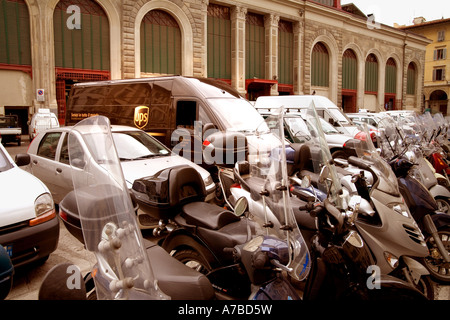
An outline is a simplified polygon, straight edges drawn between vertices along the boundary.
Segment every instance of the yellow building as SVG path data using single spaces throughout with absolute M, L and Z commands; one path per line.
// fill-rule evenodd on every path
M 445 19 L 435 20 L 427 22 L 423 17 L 414 19 L 414 25 L 408 26 L 399 26 L 398 28 L 407 31 L 413 32 L 424 36 L 433 41 L 426 48 L 424 76 L 424 105 L 426 109 L 430 109 L 432 113 L 441 112 L 445 115 L 450 115 L 450 58 L 447 53 L 447 50 L 450 46 L 450 19 Z

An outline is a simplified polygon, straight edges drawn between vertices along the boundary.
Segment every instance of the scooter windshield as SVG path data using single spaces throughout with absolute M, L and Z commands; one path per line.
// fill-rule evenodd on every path
M 134 210 L 129 193 L 123 175 L 121 167 L 110 129 L 110 122 L 106 117 L 98 116 L 83 120 L 73 127 L 68 136 L 68 149 L 75 195 L 85 243 L 87 249 L 95 254 L 97 262 L 93 272 L 97 295 L 97 299 L 168 299 L 157 287 L 143 242 L 142 236 L 134 215 Z
M 311 160 L 313 164 L 314 173 L 319 177 L 319 189 L 325 189 L 323 191 L 329 194 L 328 198 L 338 209 L 347 210 L 347 200 L 344 194 L 342 186 L 336 170 L 326 138 L 321 124 L 321 120 L 317 113 L 314 102 L 312 101 L 306 112 L 307 121 L 311 124 L 310 129 L 312 138 L 312 142 L 310 150 L 311 154 Z
M 360 141 L 356 148 L 356 152 L 359 158 L 369 161 L 371 164 L 372 169 L 376 170 L 377 182 L 376 188 L 380 190 L 389 194 L 397 196 L 400 195 L 398 183 L 397 178 L 395 174 L 389 164 L 382 158 L 377 150 L 374 145 L 367 125 L 359 126 L 360 133 L 358 134 Z M 384 133 L 382 124 L 380 130 Z
M 267 209 L 266 214 L 265 221 L 261 221 L 260 217 L 254 217 L 257 222 L 265 225 L 266 232 L 281 239 L 285 239 L 290 249 L 290 261 L 287 266 L 290 270 L 289 274 L 295 279 L 300 280 L 304 280 L 309 273 L 311 264 L 309 251 L 298 227 L 294 214 L 290 200 L 289 189 L 289 180 L 287 170 L 287 161 L 286 153 L 289 152 L 289 144 L 284 135 L 283 117 L 284 113 L 283 107 L 268 117 L 262 125 L 260 125 L 256 131 L 256 139 L 248 140 L 249 154 L 250 175 L 255 178 L 260 180 L 262 188 L 261 193 L 262 198 L 265 204 L 270 210 L 272 217 L 267 217 Z M 272 227 L 267 227 L 272 224 Z

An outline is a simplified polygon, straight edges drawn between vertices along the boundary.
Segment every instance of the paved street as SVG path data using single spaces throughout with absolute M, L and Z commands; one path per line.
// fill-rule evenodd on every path
M 49 258 L 44 264 L 37 266 L 27 267 L 17 270 L 14 279 L 13 289 L 8 296 L 6 300 L 36 300 L 38 296 L 39 287 L 46 273 L 54 266 L 60 263 L 70 262 L 78 266 L 83 274 L 89 271 L 91 267 L 95 262 L 93 254 L 84 249 L 83 245 L 76 240 L 66 229 L 62 223 L 60 225 L 60 236 L 57 250 L 52 253 Z M 14 159 L 16 154 L 26 152 L 29 143 L 28 138 L 24 136 L 21 147 L 13 145 L 7 145 L 7 149 Z M 436 284 L 436 300 L 450 300 L 450 286 L 444 286 Z

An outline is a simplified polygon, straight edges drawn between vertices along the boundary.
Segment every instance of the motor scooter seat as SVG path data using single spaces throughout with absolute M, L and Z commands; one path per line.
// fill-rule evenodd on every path
M 215 295 L 212 285 L 208 278 L 203 274 L 193 269 L 188 267 L 173 257 L 161 247 L 149 241 L 144 239 L 144 243 L 146 250 L 155 279 L 158 280 L 158 286 L 164 293 L 170 296 L 172 300 L 209 300 L 214 299 Z
M 219 206 L 210 203 L 204 202 L 194 202 L 186 204 L 182 208 L 182 214 L 188 224 L 206 228 L 212 230 L 216 230 L 220 229 L 226 225 L 241 220 L 234 213 Z

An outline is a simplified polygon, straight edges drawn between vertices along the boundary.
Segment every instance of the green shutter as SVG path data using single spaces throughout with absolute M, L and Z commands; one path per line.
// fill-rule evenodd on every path
M 144 18 L 141 24 L 141 72 L 168 74 L 181 74 L 181 33 L 179 27 L 174 18 L 164 11 L 158 10 L 151 10 Z
M 265 30 L 264 26 L 263 17 L 259 15 L 249 13 L 247 16 L 246 31 L 246 78 L 249 79 L 253 78 L 264 79 L 265 77 Z
M 294 37 L 292 30 L 292 26 L 290 24 L 289 28 L 279 28 L 279 34 L 278 57 L 278 81 L 280 84 L 284 84 L 293 85 L 293 69 L 294 61 L 293 57 Z M 286 24 L 288 22 L 282 22 Z M 281 27 L 281 20 L 280 25 Z
M 31 65 L 31 53 L 30 30 L 29 14 L 25 1 L 16 1 L 0 0 L 0 63 L 23 65 Z
M 366 61 L 365 68 L 365 91 L 368 92 L 378 92 L 378 63 L 375 56 L 374 55 L 370 55 Z
M 81 29 L 69 29 L 66 24 L 73 13 L 67 13 L 67 7 L 74 3 L 69 0 L 61 0 L 56 6 L 53 17 L 55 46 L 55 64 L 57 67 L 90 70 L 110 70 L 110 57 L 109 22 L 103 9 L 94 1 L 82 0 L 78 0 L 77 4 L 80 9 L 80 17 Z
M 355 55 L 352 50 L 348 50 L 344 53 L 342 66 L 343 72 L 342 70 L 343 76 L 342 74 L 343 89 L 352 90 L 356 90 L 357 88 L 357 60 Z
M 407 94 L 415 94 L 416 92 L 416 73 L 414 65 L 411 62 L 409 66 L 408 65 L 407 76 Z
M 394 61 L 394 63 L 391 62 L 386 65 L 385 78 L 385 93 L 396 93 L 396 79 L 397 69 Z
M 208 77 L 226 79 L 231 79 L 231 20 L 209 15 L 208 16 L 207 26 L 208 30 L 207 37 L 208 45 Z
M 329 87 L 329 56 L 328 51 L 325 46 L 321 43 L 317 43 L 314 47 L 312 52 L 311 71 L 311 85 L 316 86 Z

